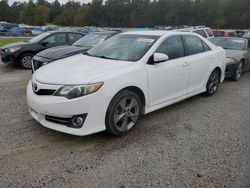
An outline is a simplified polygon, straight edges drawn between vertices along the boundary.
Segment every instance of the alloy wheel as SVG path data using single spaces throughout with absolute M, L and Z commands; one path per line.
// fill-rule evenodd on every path
M 238 79 L 239 81 L 239 77 L 240 78 L 243 71 L 243 65 L 244 64 L 240 63 L 237 68 L 235 77 L 237 81 Z
M 211 95 L 212 94 L 213 94 L 217 91 L 219 83 L 219 75 L 217 71 L 214 71 L 211 76 L 210 78 L 210 82 L 208 88 L 208 89 Z
M 31 68 L 31 66 L 32 56 L 28 55 L 26 56 L 24 56 L 21 61 L 23 67 L 27 68 Z
M 125 97 L 127 98 L 123 98 L 118 104 L 114 112 L 114 119 L 113 117 L 115 127 L 120 131 L 125 131 L 129 130 L 134 126 L 137 121 L 139 117 L 140 111 L 140 107 L 138 102 L 135 98 L 131 97 Z

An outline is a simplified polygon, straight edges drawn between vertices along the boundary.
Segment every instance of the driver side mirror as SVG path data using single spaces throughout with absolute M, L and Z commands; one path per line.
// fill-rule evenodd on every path
M 164 62 L 168 60 L 169 60 L 169 59 L 168 55 L 161 53 L 154 53 L 153 55 L 153 59 L 151 60 L 153 60 L 152 64 L 154 64 Z

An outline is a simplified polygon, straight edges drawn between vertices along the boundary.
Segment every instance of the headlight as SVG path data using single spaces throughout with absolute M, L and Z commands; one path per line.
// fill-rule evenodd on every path
M 22 47 L 14 47 L 6 49 L 6 53 L 7 52 L 13 53 L 17 51 Z
M 80 97 L 87 95 L 88 95 L 97 91 L 102 87 L 103 83 L 102 81 L 101 83 L 97 83 L 84 85 L 74 86 L 64 86 L 58 89 L 54 95 L 57 96 L 63 96 L 69 99 L 72 99 Z
M 235 59 L 231 58 L 227 58 L 226 61 L 227 66 L 228 65 L 231 64 L 235 64 L 236 63 Z

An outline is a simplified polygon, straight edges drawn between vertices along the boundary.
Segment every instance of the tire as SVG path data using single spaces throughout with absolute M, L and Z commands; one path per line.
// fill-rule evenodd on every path
M 116 94 L 115 96 L 110 103 L 106 114 L 106 118 L 105 122 L 106 126 L 106 130 L 110 133 L 117 136 L 122 136 L 127 134 L 133 128 L 134 128 L 141 115 L 142 109 L 142 103 L 140 99 L 136 93 L 127 90 L 123 90 Z
M 206 87 L 206 91 L 204 93 L 205 96 L 211 96 L 215 94 L 218 89 L 218 88 L 220 81 L 220 74 L 218 70 L 216 68 L 211 74 L 208 80 Z
M 19 59 L 19 64 L 20 64 L 22 68 L 27 69 L 31 69 L 31 61 L 34 55 L 35 54 L 30 53 L 26 53 L 22 55 Z
M 234 74 L 231 78 L 231 80 L 236 81 L 238 81 L 240 78 L 242 74 L 243 70 L 243 62 L 241 62 L 237 65 L 237 69 L 236 69 Z

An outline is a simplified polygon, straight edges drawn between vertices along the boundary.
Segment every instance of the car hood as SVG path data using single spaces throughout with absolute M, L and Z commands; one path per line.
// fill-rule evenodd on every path
M 29 42 L 17 42 L 19 43 L 14 43 L 6 45 L 2 47 L 1 48 L 1 49 L 5 49 L 15 47 L 21 47 L 26 46 L 32 44 Z
M 47 49 L 43 51 L 42 51 L 35 56 L 37 56 L 53 60 L 55 60 L 71 56 L 87 51 L 91 47 L 84 47 L 72 46 L 67 45 L 63 46 L 60 46 Z
M 36 81 L 47 84 L 68 85 L 76 85 L 104 81 L 105 77 L 110 76 L 113 74 L 117 74 L 117 72 L 123 70 L 129 66 L 133 64 L 133 62 L 112 60 L 99 58 L 88 56 L 81 54 L 70 57 L 56 61 L 52 63 L 42 67 L 35 72 L 35 77 Z
M 233 58 L 237 61 L 239 61 L 244 57 L 245 51 L 243 50 L 232 50 L 226 49 L 226 51 L 227 57 L 232 58 Z

